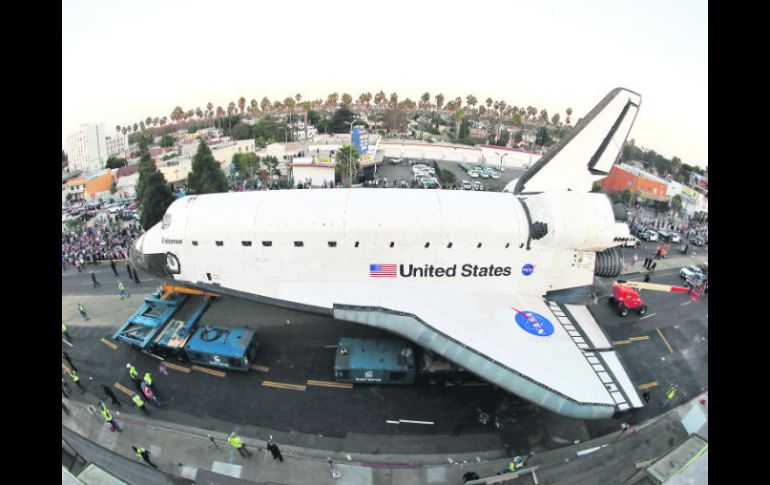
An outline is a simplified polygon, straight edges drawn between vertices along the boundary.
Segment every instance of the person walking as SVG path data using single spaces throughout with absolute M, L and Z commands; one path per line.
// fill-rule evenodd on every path
M 135 283 L 138 285 L 141 283 L 139 278 L 138 275 L 138 271 L 135 269 L 134 268 L 133 274 L 133 278 Z
M 66 351 L 62 351 L 62 358 L 67 361 L 71 368 L 75 369 L 75 366 L 72 361 L 69 355 Z
M 272 440 L 272 436 L 271 435 L 270 439 L 267 444 L 267 448 L 271 453 L 273 457 L 273 460 L 278 459 L 282 462 L 283 462 L 283 458 L 279 448 L 276 443 Z
M 109 387 L 101 383 L 101 387 L 105 395 L 105 397 L 110 399 L 112 403 L 113 404 L 119 406 L 117 407 L 122 407 L 121 403 L 120 402 L 112 391 Z
M 114 259 L 111 259 L 110 265 L 112 270 L 117 278 L 118 274 L 115 263 Z
M 126 296 L 130 297 L 130 295 L 126 292 L 125 287 L 122 282 L 122 281 L 119 280 L 118 283 L 118 287 L 120 294 L 121 300 L 123 300 Z
M 158 468 L 155 464 L 151 462 L 150 457 L 150 452 L 140 447 L 136 447 L 132 446 L 133 449 L 137 455 L 139 457 L 145 462 L 149 465 L 155 468 Z
M 110 427 L 111 431 L 115 431 L 120 432 L 122 431 L 115 421 L 112 416 L 105 404 L 101 400 L 99 403 L 101 413 L 105 421 Z
M 95 288 L 101 286 L 101 285 L 97 280 L 93 271 L 90 272 L 93 283 L 93 287 Z
M 237 449 L 237 450 L 241 455 L 246 457 L 250 457 L 252 453 L 248 451 L 240 438 L 233 432 L 228 436 L 228 441 L 230 445 Z
M 655 261 L 653 261 L 650 267 L 650 273 L 654 272 L 655 268 L 656 268 L 657 262 Z
M 68 327 L 63 321 L 62 324 L 62 334 L 66 339 L 69 343 L 72 340 L 70 335 L 68 332 Z
M 84 319 L 84 320 L 88 321 L 89 319 L 84 306 L 79 302 L 77 306 L 79 312 Z
M 132 269 L 130 263 L 127 262 L 126 265 L 126 269 L 128 273 L 130 280 L 132 277 Z
M 136 406 L 146 414 L 149 415 L 149 413 L 146 408 L 146 404 L 144 400 L 139 396 L 140 395 L 132 391 L 131 396 L 132 396 L 132 400 Z
M 644 282 L 646 283 L 650 281 L 650 273 L 646 273 L 648 274 L 645 274 L 644 278 Z
M 69 385 L 66 381 L 63 372 L 62 374 L 62 392 L 63 396 L 69 398 L 69 394 L 71 391 L 71 389 Z
M 85 390 L 85 389 L 81 383 L 77 372 L 75 368 L 70 371 L 70 377 L 75 384 L 81 389 L 81 394 L 84 394 Z
M 139 374 L 137 370 L 132 364 L 128 363 L 127 362 L 126 367 L 128 370 L 130 377 L 135 384 L 139 381 Z

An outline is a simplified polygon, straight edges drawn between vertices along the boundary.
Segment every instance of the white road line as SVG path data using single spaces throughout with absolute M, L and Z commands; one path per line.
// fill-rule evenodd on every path
M 686 305 L 691 303 L 693 301 L 687 301 L 683 303 L 680 306 Z
M 649 314 L 645 316 L 640 318 L 640 320 L 642 320 L 653 316 L 657 314 L 654 313 L 653 314 Z

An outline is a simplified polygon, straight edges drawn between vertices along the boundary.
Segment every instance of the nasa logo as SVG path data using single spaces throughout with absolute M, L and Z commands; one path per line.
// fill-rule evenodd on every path
M 511 308 L 516 312 L 515 321 L 523 330 L 533 335 L 541 337 L 546 337 L 552 335 L 554 331 L 554 326 L 548 319 L 534 312 L 528 311 L 520 311 L 515 308 Z
M 525 264 L 522 268 L 522 273 L 524 276 L 528 276 L 532 274 L 534 271 L 534 265 L 527 263 L 529 264 Z

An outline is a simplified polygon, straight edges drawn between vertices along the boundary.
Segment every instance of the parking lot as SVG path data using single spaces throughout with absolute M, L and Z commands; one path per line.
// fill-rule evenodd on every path
M 500 178 L 496 180 L 491 178 L 474 178 L 468 175 L 458 162 L 448 161 L 435 161 L 431 159 L 407 158 L 396 164 L 392 164 L 389 157 L 376 167 L 376 173 L 371 174 L 368 179 L 380 180 L 379 187 L 383 187 L 383 179 L 388 179 L 387 187 L 401 186 L 401 181 L 405 181 L 410 188 L 413 180 L 412 165 L 421 164 L 434 168 L 438 166 L 440 170 L 445 170 L 453 173 L 457 181 L 454 187 L 459 189 L 463 180 L 470 182 L 478 181 L 485 191 L 500 191 L 511 181 L 521 176 L 526 170 L 507 168 L 505 172 L 495 171 Z M 478 166 L 479 164 L 466 164 L 466 166 Z M 492 167 L 488 163 L 485 167 Z

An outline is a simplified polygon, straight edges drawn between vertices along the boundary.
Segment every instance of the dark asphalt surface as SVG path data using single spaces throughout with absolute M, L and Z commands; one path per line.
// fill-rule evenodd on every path
M 304 385 L 308 379 L 333 381 L 334 346 L 340 337 L 379 337 L 388 335 L 378 329 L 232 298 L 220 299 L 202 317 L 202 323 L 216 323 L 257 328 L 260 348 L 255 363 L 269 368 L 268 373 L 252 370 L 247 373 L 228 371 L 225 379 L 194 371 L 187 374 L 170 369 L 167 375 L 158 374 L 159 361 L 121 343 L 115 351 L 99 340 L 110 337 L 123 322 L 107 327 L 71 327 L 75 348 L 66 347 L 90 392 L 83 397 L 90 402 L 97 400 L 92 394 L 101 382 L 132 387 L 124 364 L 131 361 L 141 372 L 152 371 L 160 397 L 168 409 L 149 408 L 153 417 L 229 432 L 219 421 L 259 426 L 288 432 L 283 442 L 291 443 L 290 433 L 309 433 L 342 438 L 349 434 L 392 435 L 422 435 L 435 438 L 425 442 L 423 453 L 507 448 L 517 453 L 556 448 L 618 430 L 622 422 L 633 424 L 660 414 L 665 391 L 674 383 L 681 387 L 673 406 L 708 387 L 708 296 L 692 304 L 685 295 L 645 291 L 642 295 L 650 310 L 644 319 L 633 313 L 622 320 L 604 300 L 590 309 L 612 342 L 637 337 L 649 338 L 615 346 L 635 386 L 658 382 L 650 388 L 651 402 L 644 408 L 608 420 L 584 421 L 558 416 L 488 385 L 443 387 L 418 384 L 407 386 L 356 386 L 352 389 L 336 389 L 308 386 L 304 392 L 263 386 L 263 380 Z M 96 269 L 101 288 L 92 288 L 90 273 L 71 270 L 62 276 L 62 295 L 118 295 L 110 265 L 99 265 Z M 145 275 L 140 286 L 127 282 L 124 262 L 118 269 L 137 305 L 159 284 Z M 651 282 L 681 285 L 678 268 L 656 272 Z M 362 444 L 361 452 L 387 452 L 387 444 L 372 440 Z M 429 421 L 434 425 L 391 425 L 385 421 L 402 419 Z M 128 397 L 115 391 L 124 403 L 122 411 L 137 412 L 128 406 Z M 480 411 L 493 417 L 485 425 L 479 421 Z M 197 297 L 190 298 L 184 306 L 188 310 L 196 304 Z M 494 417 L 498 417 L 500 428 L 495 428 Z

